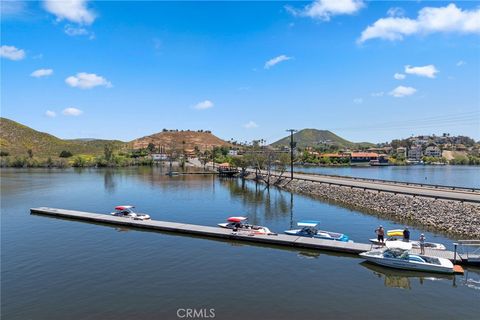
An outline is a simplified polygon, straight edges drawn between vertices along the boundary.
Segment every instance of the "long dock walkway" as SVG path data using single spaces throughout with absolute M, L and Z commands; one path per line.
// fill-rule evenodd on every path
M 472 188 L 464 188 L 444 186 L 404 183 L 382 180 L 377 180 L 338 176 L 332 176 L 316 174 L 294 173 L 292 178 L 299 180 L 322 183 L 331 185 L 335 185 L 374 191 L 425 197 L 439 199 L 460 201 L 465 202 L 480 203 L 480 193 L 478 189 Z M 287 179 L 290 179 L 290 172 L 284 172 L 282 176 Z M 274 172 L 271 176 L 280 176 L 280 173 Z M 247 171 L 251 173 L 256 171 L 249 168 Z
M 234 232 L 230 229 L 181 223 L 152 220 L 143 221 L 103 214 L 54 208 L 42 207 L 30 209 L 32 214 L 38 214 L 85 221 L 115 225 L 119 225 L 152 230 L 155 231 L 164 231 L 208 237 L 251 242 L 273 245 L 313 249 L 353 254 L 358 254 L 375 248 L 370 244 L 351 242 L 344 242 L 279 234 L 265 235 L 253 235 L 247 231 L 242 231 Z M 442 257 L 454 261 L 454 253 L 450 251 L 428 250 L 427 248 L 425 253 L 431 256 Z M 456 261 L 462 263 L 461 258 L 457 254 Z

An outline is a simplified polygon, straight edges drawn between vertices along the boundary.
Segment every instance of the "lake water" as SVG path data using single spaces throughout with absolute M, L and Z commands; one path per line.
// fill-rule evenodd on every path
M 443 166 L 433 165 L 410 165 L 408 166 L 369 166 L 347 167 L 330 167 L 308 166 L 298 166 L 294 168 L 295 171 L 313 173 L 348 176 L 409 182 L 431 184 L 455 186 L 480 188 L 480 166 L 475 166 L 447 165 Z
M 176 316 L 179 309 L 214 309 L 215 319 L 350 319 L 354 317 L 400 319 L 472 319 L 478 316 L 480 296 L 480 269 L 469 268 L 466 275 L 446 276 L 397 271 L 365 264 L 359 257 L 314 251 L 273 247 L 109 226 L 54 218 L 29 214 L 29 207 L 46 206 L 107 213 L 117 204 L 135 204 L 139 211 L 149 213 L 153 219 L 208 225 L 215 225 L 231 215 L 247 215 L 252 223 L 266 225 L 273 231 L 282 232 L 301 219 L 320 219 L 323 229 L 347 233 L 354 241 L 365 242 L 374 235 L 374 228 L 382 223 L 387 229 L 404 227 L 397 223 L 306 197 L 236 179 L 222 179 L 209 175 L 167 176 L 158 168 L 129 168 L 116 170 L 5 169 L 1 171 L 1 319 L 183 319 Z M 445 243 L 450 249 L 453 240 L 444 235 L 425 232 L 428 240 Z M 412 237 L 417 237 L 422 230 L 412 228 Z

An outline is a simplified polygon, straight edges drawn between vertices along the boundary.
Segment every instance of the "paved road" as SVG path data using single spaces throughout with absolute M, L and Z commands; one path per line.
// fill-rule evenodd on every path
M 294 173 L 294 179 L 314 181 L 336 185 L 367 189 L 394 193 L 398 193 L 419 196 L 450 200 L 454 200 L 477 203 L 480 203 L 480 194 L 474 191 L 462 190 L 437 189 L 430 187 L 414 185 L 406 185 L 377 181 L 364 181 L 346 177 L 334 177 L 315 174 L 310 174 Z M 290 177 L 290 172 L 284 172 L 283 177 Z M 250 172 L 254 172 L 254 170 L 249 169 Z

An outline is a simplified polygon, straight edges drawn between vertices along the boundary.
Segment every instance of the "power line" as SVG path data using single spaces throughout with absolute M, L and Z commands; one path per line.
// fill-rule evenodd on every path
M 382 129 L 386 128 L 390 129 L 409 128 L 413 128 L 432 127 L 444 125 L 476 124 L 480 124 L 480 112 L 466 112 L 464 113 L 459 113 L 448 115 L 443 115 L 437 116 L 427 117 L 416 119 L 396 121 L 385 122 L 373 124 L 365 124 L 357 126 L 345 127 L 341 127 L 330 129 L 333 130 L 347 130 L 378 129 Z

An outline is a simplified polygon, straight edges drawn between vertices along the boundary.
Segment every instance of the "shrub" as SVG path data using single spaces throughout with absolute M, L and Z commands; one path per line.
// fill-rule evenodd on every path
M 15 167 L 20 168 L 25 167 L 27 162 L 25 157 L 20 157 L 22 158 L 16 157 L 15 157 L 11 164 L 12 167 Z
M 95 164 L 94 158 L 90 156 L 83 155 L 79 155 L 79 156 L 74 157 L 72 164 L 73 167 L 87 167 L 94 166 Z
M 68 158 L 73 156 L 73 154 L 69 151 L 64 150 L 60 153 L 59 157 L 64 158 Z

